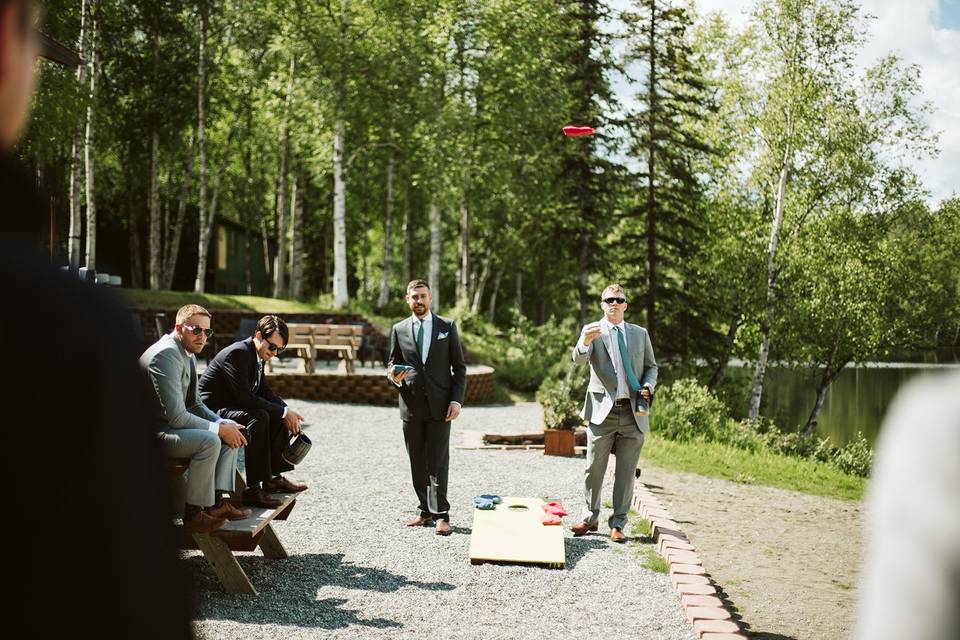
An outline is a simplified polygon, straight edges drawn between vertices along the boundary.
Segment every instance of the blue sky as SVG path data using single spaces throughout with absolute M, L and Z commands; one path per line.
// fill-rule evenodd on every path
M 939 19 L 937 24 L 940 28 L 951 29 L 960 29 L 960 0 L 940 0 L 939 13 L 940 11 Z

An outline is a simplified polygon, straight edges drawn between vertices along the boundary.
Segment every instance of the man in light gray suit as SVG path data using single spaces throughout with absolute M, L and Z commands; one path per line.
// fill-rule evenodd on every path
M 601 491 L 609 455 L 613 452 L 616 457 L 612 515 L 609 519 L 610 539 L 615 542 L 625 542 L 624 530 L 633 494 L 635 474 L 645 434 L 649 429 L 647 411 L 656 383 L 658 370 L 648 332 L 640 326 L 624 322 L 624 313 L 627 307 L 627 296 L 621 285 L 611 284 L 605 288 L 601 296 L 604 319 L 584 326 L 571 356 L 576 364 L 590 364 L 590 379 L 581 415 L 588 423 L 588 444 L 585 477 L 586 506 L 581 521 L 572 527 L 573 536 L 581 536 L 590 531 L 596 531 L 601 503 Z
M 185 305 L 178 311 L 174 331 L 163 336 L 143 353 L 139 362 L 154 392 L 150 394 L 155 401 L 155 422 L 162 452 L 169 458 L 189 458 L 184 526 L 189 531 L 205 533 L 218 529 L 228 520 L 242 519 L 252 514 L 250 509 L 233 507 L 228 496 L 234 489 L 234 476 L 239 448 L 247 443 L 239 425 L 231 420 L 225 420 L 205 406 L 199 398 L 196 357 L 212 334 L 210 312 L 198 305 Z

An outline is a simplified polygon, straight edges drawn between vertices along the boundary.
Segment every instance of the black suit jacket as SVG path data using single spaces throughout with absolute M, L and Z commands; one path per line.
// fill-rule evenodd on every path
M 258 359 L 253 337 L 233 343 L 219 352 L 210 362 L 199 381 L 200 398 L 211 410 L 229 409 L 246 411 L 265 410 L 273 422 L 282 419 L 286 403 L 271 390 L 258 364 Z
M 190 583 L 183 579 L 177 558 L 166 477 L 155 435 L 140 427 L 149 419 L 147 399 L 143 394 L 137 362 L 140 346 L 135 342 L 131 318 L 104 287 L 93 287 L 55 269 L 33 243 L 48 212 L 33 190 L 34 177 L 5 152 L 0 150 L 0 331 L 4 338 L 4 358 L 8 365 L 0 369 L 0 386 L 8 403 L 7 428 L 0 429 L 0 477 L 11 524 L 0 536 L 4 549 L 16 550 L 4 558 L 4 577 L 13 587 L 1 605 L 5 624 L 27 637 L 70 635 L 104 638 L 192 638 L 190 623 Z M 84 584 L 51 606 L 50 585 L 76 584 L 79 578 Z M 57 493 L 55 499 L 38 499 L 38 482 Z
M 399 363 L 416 367 L 416 375 L 410 376 L 401 384 L 399 402 L 402 420 L 407 420 L 412 416 L 429 418 L 436 421 L 443 421 L 450 403 L 454 401 L 463 404 L 466 385 L 466 367 L 455 321 L 433 314 L 430 349 L 425 363 L 421 362 L 413 333 L 413 316 L 393 325 L 392 329 L 389 367 Z

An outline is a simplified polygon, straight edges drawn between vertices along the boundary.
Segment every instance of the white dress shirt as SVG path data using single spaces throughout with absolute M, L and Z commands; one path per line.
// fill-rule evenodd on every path
M 428 311 L 422 321 L 414 314 L 412 326 L 414 343 L 416 343 L 417 335 L 422 322 L 424 329 L 423 344 L 421 350 L 422 365 L 426 361 L 431 343 L 432 335 L 432 312 Z

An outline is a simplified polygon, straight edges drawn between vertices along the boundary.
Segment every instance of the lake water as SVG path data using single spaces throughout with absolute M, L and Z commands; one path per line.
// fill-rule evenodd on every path
M 896 394 L 908 380 L 920 375 L 960 368 L 960 365 L 936 365 L 901 363 L 877 363 L 849 367 L 843 371 L 830 388 L 818 420 L 817 433 L 822 437 L 827 437 L 836 445 L 840 446 L 853 439 L 858 431 L 863 433 L 870 443 L 874 444 L 886 411 Z M 761 414 L 770 418 L 784 430 L 801 430 L 805 424 L 814 405 L 816 382 L 819 375 L 818 370 L 777 367 L 768 367 L 765 383 Z M 748 389 L 753 372 L 752 368 L 731 366 L 728 375 L 739 382 L 739 387 Z

